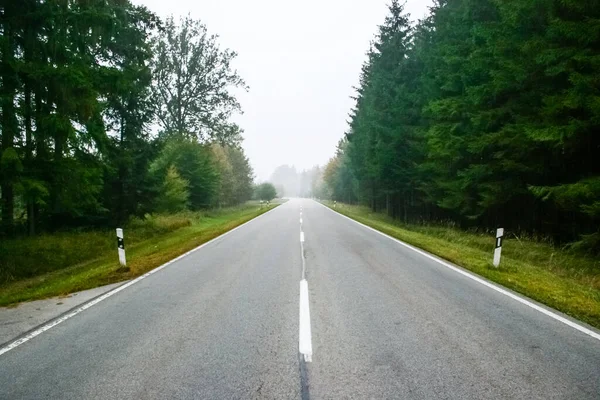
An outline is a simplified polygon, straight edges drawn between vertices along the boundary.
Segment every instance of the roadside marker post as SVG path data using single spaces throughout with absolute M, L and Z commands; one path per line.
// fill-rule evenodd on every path
M 337 201 L 334 201 L 334 207 L 335 209 L 337 205 Z
M 503 237 L 504 235 L 504 229 L 502 228 L 498 228 L 496 234 L 496 240 L 494 253 L 493 264 L 496 267 L 498 267 L 500 263 L 501 254 Z
M 117 228 L 116 231 L 117 237 L 118 251 L 119 261 L 122 266 L 126 266 L 126 259 L 125 255 L 124 242 L 123 229 L 121 228 Z

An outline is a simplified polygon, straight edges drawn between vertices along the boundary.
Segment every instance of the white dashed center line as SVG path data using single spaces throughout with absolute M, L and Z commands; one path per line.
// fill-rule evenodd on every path
M 300 281 L 300 300 L 299 304 L 300 308 L 299 317 L 299 352 L 304 358 L 305 362 L 312 362 L 312 340 L 311 336 L 310 313 L 309 309 L 308 286 L 308 282 L 304 279 Z

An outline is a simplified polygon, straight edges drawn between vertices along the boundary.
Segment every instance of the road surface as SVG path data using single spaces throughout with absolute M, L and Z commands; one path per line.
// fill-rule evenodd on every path
M 292 200 L 14 348 L 0 355 L 0 399 L 327 399 L 600 399 L 600 341 L 362 226 L 310 200 Z

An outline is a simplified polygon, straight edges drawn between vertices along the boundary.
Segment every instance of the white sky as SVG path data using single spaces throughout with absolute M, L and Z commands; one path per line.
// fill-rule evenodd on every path
M 335 147 L 347 128 L 348 114 L 353 105 L 351 98 L 366 52 L 379 24 L 383 23 L 387 10 L 388 0 L 304 0 L 300 2 L 287 0 L 132 0 L 137 4 L 143 4 L 162 17 L 172 14 L 176 17 L 190 13 L 193 18 L 202 20 L 209 32 L 220 35 L 221 48 L 229 48 L 239 53 L 234 66 L 250 87 L 250 92 L 238 94 L 245 115 L 234 118 L 245 131 L 243 146 L 251 162 L 258 180 L 266 180 L 277 166 L 284 164 L 295 165 L 298 170 L 325 164 L 334 153 Z M 425 15 L 431 0 L 408 0 L 406 9 L 415 21 Z

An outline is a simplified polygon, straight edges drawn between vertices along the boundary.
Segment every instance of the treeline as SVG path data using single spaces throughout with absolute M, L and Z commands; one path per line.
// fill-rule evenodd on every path
M 1 234 L 10 235 L 85 226 L 115 225 L 132 216 L 152 212 L 237 204 L 252 196 L 253 172 L 240 146 L 242 132 L 229 118 L 240 106 L 230 91 L 234 87 L 245 89 L 245 84 L 230 64 L 236 53 L 219 48 L 216 36 L 210 35 L 201 23 L 190 18 L 161 20 L 145 7 L 132 5 L 128 0 L 24 0 L 4 2 L 0 9 L 0 130 Z
M 408 222 L 452 220 L 464 227 L 500 227 L 550 236 L 560 243 L 578 240 L 578 245 L 598 251 L 600 247 L 600 65 L 600 2 L 592 0 L 436 0 L 427 18 L 413 26 L 398 0 L 393 0 L 384 23 L 380 26 L 362 71 L 346 138 L 340 142 L 336 156 L 324 170 L 326 188 L 335 200 L 362 203 Z

